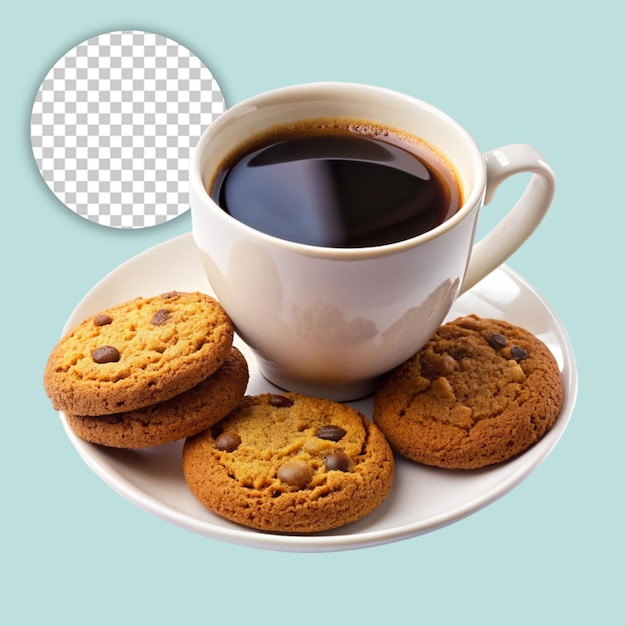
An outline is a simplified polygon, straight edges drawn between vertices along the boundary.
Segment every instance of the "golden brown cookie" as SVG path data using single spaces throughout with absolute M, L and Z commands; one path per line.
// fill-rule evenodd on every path
M 238 407 L 244 396 L 249 376 L 247 362 L 238 349 L 234 348 L 221 367 L 209 377 L 191 389 L 167 401 L 132 411 L 102 416 L 81 416 L 66 414 L 67 423 L 76 435 L 89 442 L 111 447 L 133 449 L 160 445 L 193 435 L 210 427 Z
M 102 415 L 134 410 L 168 400 L 193 387 L 216 371 L 230 353 L 234 332 L 232 324 L 221 306 L 214 298 L 198 292 L 190 293 L 172 292 L 149 298 L 138 298 L 93 315 L 64 336 L 52 351 L 44 371 L 44 387 L 55 409 L 76 415 Z
M 562 408 L 564 394 L 562 379 L 557 362 L 545 344 L 529 331 L 501 320 L 485 319 L 470 315 L 443 325 L 416 355 L 390 373 L 375 394 L 373 419 L 385 435 L 395 451 L 408 458 L 424 464 L 446 468 L 475 469 L 504 461 L 522 453 L 542 438 L 554 424 Z
M 380 505 L 391 490 L 394 473 L 393 453 L 379 429 L 363 415 L 347 405 L 292 393 L 280 395 L 267 394 L 245 398 L 243 404 L 215 427 L 186 440 L 183 450 L 183 467 L 185 479 L 191 491 L 204 506 L 227 519 L 255 529 L 287 533 L 309 533 L 338 527 L 362 518 Z

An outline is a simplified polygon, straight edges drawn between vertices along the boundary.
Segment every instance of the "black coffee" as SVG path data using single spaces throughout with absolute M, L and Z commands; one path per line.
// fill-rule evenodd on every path
M 453 215 L 461 205 L 461 195 L 455 175 L 445 161 L 425 145 L 395 132 L 367 124 L 339 124 L 326 121 L 306 124 L 298 128 L 277 130 L 254 141 L 244 150 L 234 154 L 225 162 L 210 191 L 212 198 L 234 218 L 256 229 L 286 240 L 325 247 L 355 247 L 376 246 L 408 239 L 432 229 Z

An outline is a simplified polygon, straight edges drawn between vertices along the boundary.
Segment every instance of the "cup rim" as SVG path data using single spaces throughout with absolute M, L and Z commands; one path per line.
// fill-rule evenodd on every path
M 191 155 L 189 180 L 190 190 L 197 199 L 202 201 L 202 208 L 211 211 L 222 220 L 255 238 L 285 250 L 309 256 L 344 259 L 362 259 L 395 254 L 436 239 L 454 228 L 468 216 L 481 199 L 486 187 L 486 167 L 483 156 L 471 135 L 454 119 L 433 105 L 410 95 L 384 87 L 352 82 L 324 81 L 297 84 L 273 89 L 250 97 L 237 103 L 225 111 L 202 133 Z M 212 137 L 232 118 L 238 118 L 282 99 L 287 103 L 295 94 L 321 97 L 320 94 L 355 89 L 392 97 L 417 105 L 453 128 L 457 136 L 463 140 L 472 155 L 475 173 L 475 181 L 461 206 L 454 215 L 429 231 L 400 241 L 375 246 L 353 247 L 333 247 L 299 243 L 265 233 L 243 223 L 222 210 L 206 190 L 202 181 L 202 161 Z M 192 204 L 192 214 L 198 209 Z

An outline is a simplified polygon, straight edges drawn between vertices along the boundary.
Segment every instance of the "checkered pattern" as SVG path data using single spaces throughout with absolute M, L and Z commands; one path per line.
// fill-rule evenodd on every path
M 97 36 L 78 45 L 57 62 L 45 78 L 37 94 L 31 117 L 31 140 L 34 157 L 42 176 L 54 194 L 73 211 L 84 218 L 107 226 L 121 228 L 141 228 L 159 224 L 178 216 L 189 208 L 187 187 L 189 155 L 204 129 L 224 111 L 224 100 L 220 89 L 207 67 L 187 49 L 163 36 L 139 31 L 118 31 Z

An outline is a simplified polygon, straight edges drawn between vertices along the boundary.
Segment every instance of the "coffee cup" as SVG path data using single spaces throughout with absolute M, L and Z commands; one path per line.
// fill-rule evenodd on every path
M 451 309 L 455 299 L 503 263 L 534 231 L 550 206 L 556 181 L 550 165 L 534 147 L 526 144 L 507 145 L 482 154 L 468 132 L 442 111 L 414 97 L 374 86 L 333 82 L 306 84 L 282 88 L 253 97 L 228 109 L 203 133 L 192 155 L 189 180 L 193 238 L 211 287 L 235 325 L 238 333 L 254 352 L 261 375 L 280 388 L 347 402 L 373 393 L 382 375 L 412 356 L 427 342 Z M 422 160 L 424 150 L 456 188 L 458 206 L 417 234 L 403 227 L 382 241 L 301 240 L 285 231 L 265 231 L 263 226 L 240 218 L 225 205 L 218 188 L 235 165 L 252 154 L 295 137 L 323 136 L 330 128 L 343 139 L 354 134 L 388 145 L 390 136 L 401 139 L 400 151 Z M 530 178 L 518 201 L 489 233 L 475 244 L 476 225 L 483 205 L 490 202 L 500 182 L 517 173 L 530 173 Z M 320 195 L 318 185 L 314 182 L 293 183 L 301 175 L 287 173 L 290 193 L 307 198 L 299 210 L 305 213 L 312 198 Z M 378 200 L 397 188 L 396 183 L 371 187 L 364 195 L 375 212 Z M 259 194 L 267 202 L 264 192 L 252 186 L 243 197 L 243 210 L 254 215 Z M 385 217 L 374 212 L 366 218 L 375 233 Z M 308 217 L 316 233 L 326 217 Z M 264 184 L 284 195 L 280 179 Z M 273 221 L 280 223 L 287 218 L 284 205 Z M 370 183 L 377 178 L 368 174 L 361 179 Z M 271 199 L 263 211 L 274 212 Z

